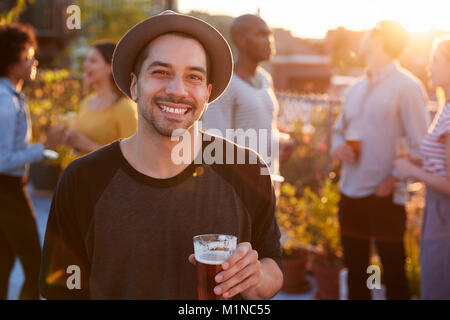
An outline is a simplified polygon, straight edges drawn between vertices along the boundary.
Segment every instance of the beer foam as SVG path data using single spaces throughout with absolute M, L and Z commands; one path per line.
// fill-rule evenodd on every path
M 225 239 L 223 240 L 222 241 L 219 237 L 219 241 L 211 241 L 204 244 L 204 247 L 208 249 L 206 250 L 226 250 L 223 248 L 227 248 L 228 244 L 229 243 L 224 243 Z
M 208 252 L 197 254 L 195 255 L 195 259 L 199 262 L 204 264 L 215 265 L 219 265 L 226 261 L 230 256 L 230 252 L 226 251 L 217 251 L 215 252 Z

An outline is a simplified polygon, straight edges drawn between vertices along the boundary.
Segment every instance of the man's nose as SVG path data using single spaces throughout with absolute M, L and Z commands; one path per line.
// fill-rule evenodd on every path
M 181 96 L 186 96 L 187 92 L 186 87 L 183 80 L 181 76 L 175 75 L 170 81 L 167 86 L 165 91 L 168 95 Z

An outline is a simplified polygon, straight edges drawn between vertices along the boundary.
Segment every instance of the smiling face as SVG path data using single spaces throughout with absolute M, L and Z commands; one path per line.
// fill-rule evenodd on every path
M 111 76 L 111 65 L 106 62 L 99 50 L 95 48 L 91 48 L 88 52 L 87 56 L 83 64 L 84 73 L 83 77 L 87 84 L 95 84 L 104 81 L 108 81 Z
M 130 88 L 132 99 L 137 101 L 140 118 L 144 119 L 148 128 L 163 136 L 170 137 L 175 129 L 190 129 L 201 116 L 206 108 L 212 88 L 211 84 L 207 84 L 207 63 L 205 50 L 199 42 L 194 39 L 174 34 L 166 34 L 155 39 L 145 48 L 147 55 L 140 68 L 138 76 L 133 73 Z

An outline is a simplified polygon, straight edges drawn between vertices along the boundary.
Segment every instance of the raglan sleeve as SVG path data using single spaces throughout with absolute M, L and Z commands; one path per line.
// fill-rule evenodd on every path
M 85 246 L 82 223 L 83 219 L 80 215 L 85 210 L 80 210 L 80 204 L 86 201 L 80 191 L 84 188 L 79 183 L 77 175 L 77 166 L 76 161 L 71 163 L 64 172 L 58 184 L 52 200 L 45 236 L 41 264 L 41 268 L 39 282 L 41 295 L 47 299 L 70 300 L 90 298 L 89 281 L 89 277 L 90 269 Z
M 280 239 L 281 235 L 275 214 L 276 198 L 273 184 L 269 174 L 261 174 L 268 171 L 267 166 L 261 159 L 262 164 L 260 164 L 259 168 L 258 176 L 255 180 L 254 186 L 256 191 L 253 193 L 252 200 L 254 203 L 253 207 L 255 208 L 254 220 L 252 224 L 252 248 L 258 252 L 259 259 L 270 258 L 274 260 L 283 272 L 283 268 L 281 256 L 281 246 Z

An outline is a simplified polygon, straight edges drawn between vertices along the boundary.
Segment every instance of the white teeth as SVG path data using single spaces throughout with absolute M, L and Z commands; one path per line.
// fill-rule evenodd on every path
M 162 111 L 170 113 L 179 114 L 183 114 L 187 112 L 187 109 L 179 108 L 173 108 L 162 105 L 161 106 Z

